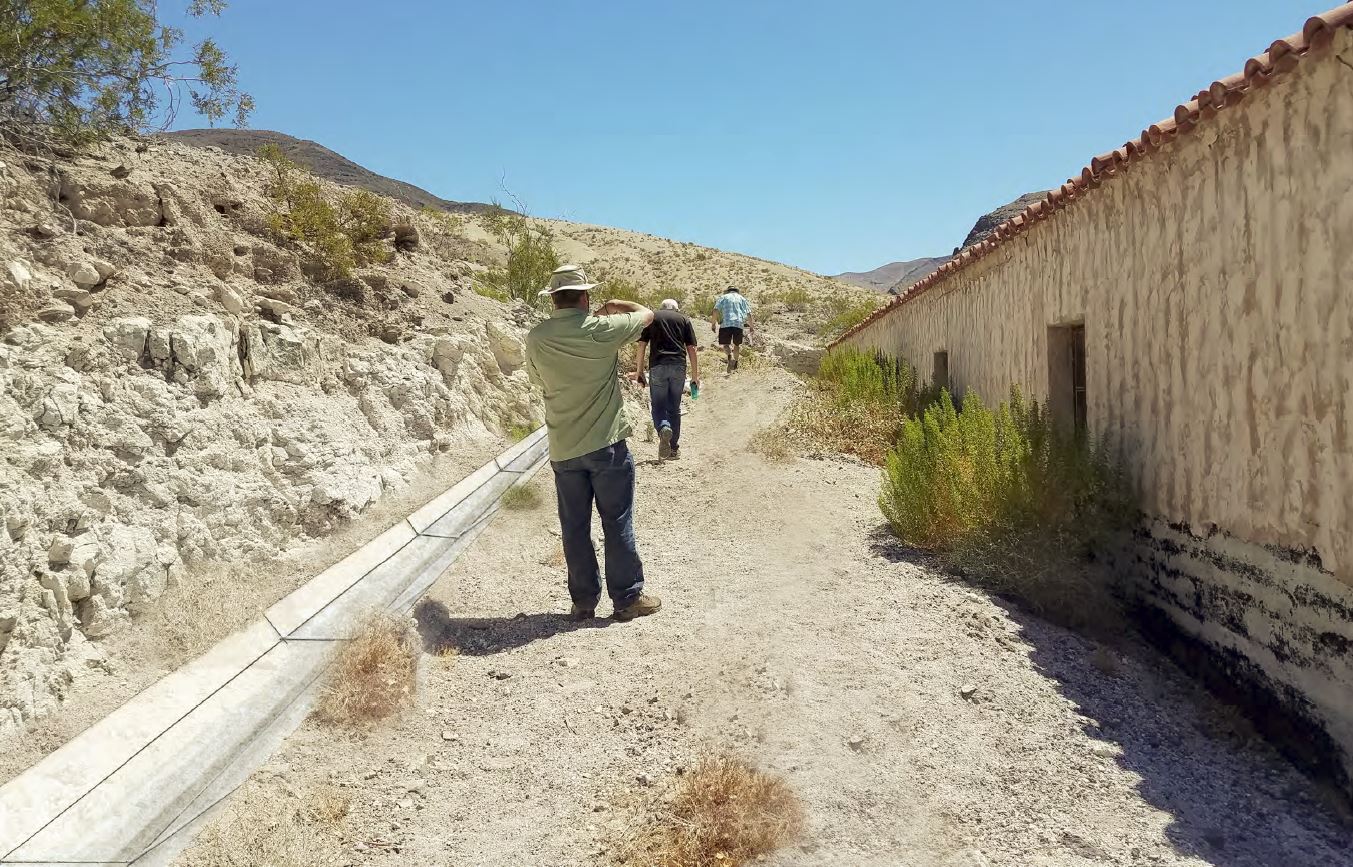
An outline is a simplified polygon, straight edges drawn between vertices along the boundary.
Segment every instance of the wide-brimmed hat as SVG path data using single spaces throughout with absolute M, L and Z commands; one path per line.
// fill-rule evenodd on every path
M 574 264 L 565 264 L 554 270 L 550 279 L 549 286 L 539 291 L 539 296 L 544 297 L 559 291 L 587 291 L 603 284 L 589 282 L 584 270 L 581 266 Z

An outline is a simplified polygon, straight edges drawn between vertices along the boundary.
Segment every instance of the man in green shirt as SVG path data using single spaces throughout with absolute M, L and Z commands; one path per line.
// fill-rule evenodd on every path
M 644 577 L 634 532 L 635 467 L 625 439 L 633 433 L 623 414 L 617 354 L 653 321 L 654 312 L 634 302 L 611 300 L 589 315 L 590 291 L 601 284 L 590 283 L 580 265 L 565 265 L 555 270 L 541 295 L 550 297 L 555 307 L 550 318 L 533 328 L 527 338 L 527 370 L 530 378 L 543 392 L 551 462 L 555 476 L 559 516 L 572 606 L 568 619 L 582 621 L 594 618 L 601 591 L 601 575 L 590 532 L 593 501 L 601 520 L 605 538 L 606 586 L 618 620 L 626 621 L 656 612 L 662 603 L 655 597 L 643 593 Z

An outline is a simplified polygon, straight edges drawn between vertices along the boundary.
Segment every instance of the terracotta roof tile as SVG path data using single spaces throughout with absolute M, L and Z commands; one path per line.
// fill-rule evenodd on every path
M 1176 107 L 1171 117 L 1150 126 L 1137 138 L 1112 151 L 1094 157 L 1080 173 L 1049 194 L 1045 201 L 1034 202 L 1020 214 L 997 226 L 985 241 L 965 249 L 934 272 L 914 284 L 833 341 L 834 346 L 988 254 L 1035 223 L 1081 198 L 1107 180 L 1124 170 L 1133 162 L 1149 155 L 1176 136 L 1186 134 L 1224 109 L 1240 102 L 1251 89 L 1264 86 L 1276 76 L 1291 72 L 1307 54 L 1327 48 L 1338 28 L 1353 28 L 1353 0 L 1308 19 L 1301 32 L 1273 42 L 1264 53 L 1247 60 L 1242 71 L 1215 81 L 1189 101 Z

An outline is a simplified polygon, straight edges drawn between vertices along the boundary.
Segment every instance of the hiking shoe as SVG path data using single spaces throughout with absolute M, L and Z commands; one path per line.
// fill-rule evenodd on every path
M 581 622 L 595 618 L 595 608 L 583 608 L 575 603 L 571 607 L 569 613 L 565 615 L 565 619 L 571 622 Z
M 661 608 L 661 600 L 654 596 L 642 593 L 635 600 L 623 608 L 617 608 L 614 612 L 614 618 L 619 621 L 626 622 L 655 613 Z
M 659 445 L 658 454 L 659 460 L 665 460 L 671 458 L 673 454 L 671 443 L 673 432 L 672 428 L 664 425 L 659 432 Z

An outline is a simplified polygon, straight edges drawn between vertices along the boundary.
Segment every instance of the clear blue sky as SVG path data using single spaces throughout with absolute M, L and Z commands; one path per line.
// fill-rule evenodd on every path
M 893 0 L 718 0 L 550 0 L 387 0 L 232 0 L 224 17 L 189 26 L 192 34 L 207 26 L 240 67 L 242 82 L 259 103 L 251 126 L 313 139 L 378 172 L 406 180 L 449 199 L 483 201 L 500 195 L 500 177 L 538 215 L 623 227 L 788 262 L 822 273 L 870 269 L 891 260 L 947 254 L 962 238 L 976 217 L 1019 194 L 1059 184 L 1096 154 L 1117 146 L 1212 82 L 1337 1 L 1311 0 L 972 0 L 963 4 Z M 201 125 L 185 115 L 177 127 Z

